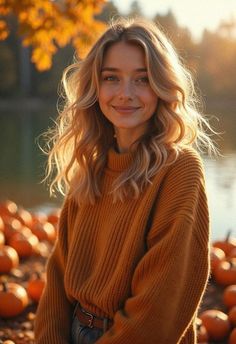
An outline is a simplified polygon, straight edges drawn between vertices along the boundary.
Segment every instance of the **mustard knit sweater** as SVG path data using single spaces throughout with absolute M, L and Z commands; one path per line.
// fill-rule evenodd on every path
M 113 203 L 110 191 L 113 182 L 121 172 L 129 166 L 134 156 L 129 153 L 119 154 L 110 149 L 108 156 L 108 165 L 104 172 L 104 179 L 102 185 L 102 197 L 93 205 L 78 206 L 75 200 L 67 198 L 63 207 L 60 220 L 58 238 L 47 266 L 47 286 L 39 304 L 35 324 L 36 344 L 69 344 L 74 303 L 78 299 L 84 308 L 100 317 L 114 318 L 114 325 L 95 344 L 159 344 L 196 343 L 195 318 L 207 283 L 209 272 L 209 223 L 207 201 L 205 192 L 203 166 L 199 156 L 193 149 L 187 148 L 181 151 L 175 163 L 165 167 L 153 177 L 152 182 L 137 200 L 131 199 L 121 202 Z M 151 208 L 154 209 L 150 228 L 147 233 L 147 223 Z

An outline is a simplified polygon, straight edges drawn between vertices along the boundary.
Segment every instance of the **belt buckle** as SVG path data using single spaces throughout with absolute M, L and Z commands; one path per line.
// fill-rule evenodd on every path
M 92 314 L 88 314 L 90 317 L 88 325 L 89 328 L 93 328 L 93 324 L 94 316 Z
M 93 323 L 95 316 L 92 314 L 88 312 L 83 309 L 82 308 L 82 312 L 85 313 L 88 317 L 89 315 L 88 326 L 89 328 L 93 328 L 94 327 Z

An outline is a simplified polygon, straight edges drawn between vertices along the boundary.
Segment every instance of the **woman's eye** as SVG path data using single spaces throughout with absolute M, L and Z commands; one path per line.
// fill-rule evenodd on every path
M 149 82 L 149 81 L 148 77 L 141 77 L 136 79 L 136 83 L 144 84 L 148 84 Z
M 116 81 L 119 79 L 115 76 L 111 76 L 113 75 L 109 76 L 105 76 L 102 78 L 104 81 L 108 81 L 113 82 L 111 81 Z

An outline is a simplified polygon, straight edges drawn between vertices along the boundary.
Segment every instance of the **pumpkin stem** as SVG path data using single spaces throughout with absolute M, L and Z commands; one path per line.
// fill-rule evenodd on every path
M 229 241 L 232 231 L 230 228 L 227 232 L 226 239 L 227 243 Z
M 41 273 L 37 271 L 35 271 L 36 280 L 37 279 L 41 279 Z
M 3 292 L 7 292 L 8 290 L 7 282 L 6 281 L 2 281 L 3 291 Z
M 201 328 L 202 325 L 199 323 L 198 322 L 196 326 L 197 328 L 198 333 L 199 332 Z

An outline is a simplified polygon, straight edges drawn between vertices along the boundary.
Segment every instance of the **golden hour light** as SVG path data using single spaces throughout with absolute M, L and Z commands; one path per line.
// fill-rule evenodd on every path
M 206 29 L 214 31 L 222 21 L 236 21 L 236 4 L 235 0 L 211 0 L 207 1 L 201 0 L 196 2 L 185 0 L 163 0 L 159 1 L 153 0 L 148 0 L 148 2 L 144 0 L 134 1 L 118 0 L 120 1 L 115 0 L 114 3 L 123 13 L 127 13 L 131 4 L 136 3 L 140 9 L 141 14 L 143 14 L 151 18 L 155 12 L 162 14 L 166 13 L 169 11 L 173 12 L 180 26 L 185 26 L 191 30 L 191 32 L 196 39 L 199 39 L 204 29 Z
M 0 0 L 0 297 L 0 344 L 165 344 L 236 344 L 236 77 L 236 0 Z

